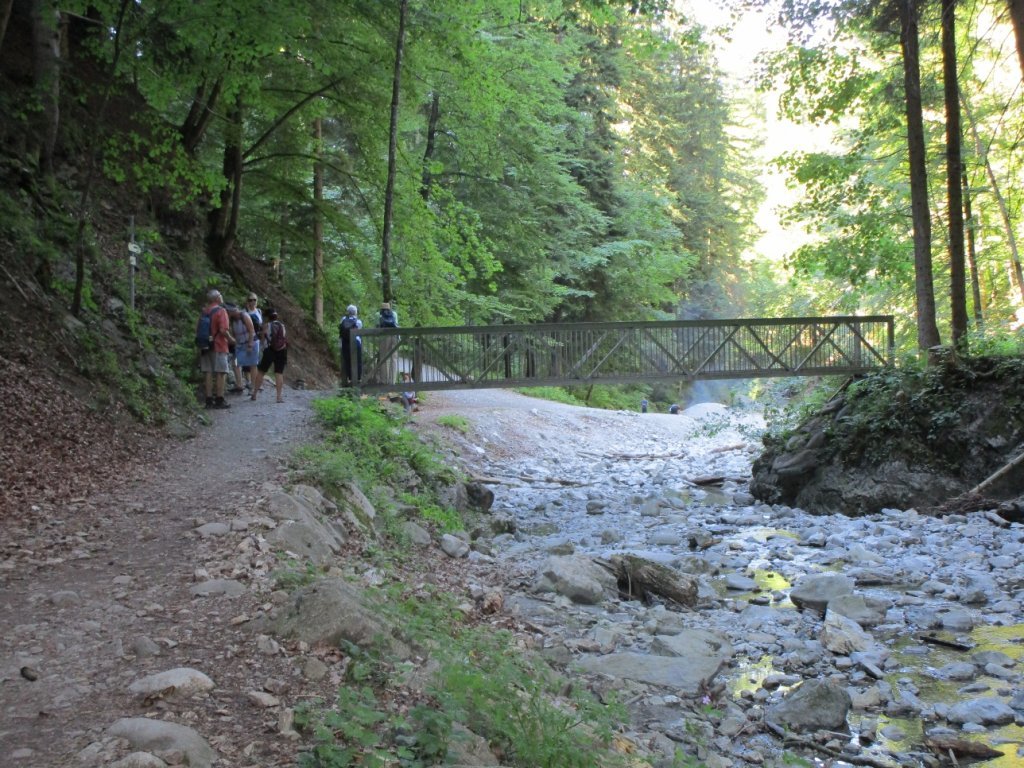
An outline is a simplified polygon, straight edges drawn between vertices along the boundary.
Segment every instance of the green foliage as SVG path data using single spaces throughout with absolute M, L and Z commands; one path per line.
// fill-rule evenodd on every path
M 521 393 L 529 396 L 573 405 L 582 406 L 584 403 L 564 388 L 560 387 L 546 387 L 535 387 L 516 390 Z
M 280 589 L 288 591 L 292 591 L 309 584 L 316 580 L 321 574 L 318 568 L 311 562 L 300 563 L 289 557 L 284 563 L 283 567 L 277 569 L 270 574 L 275 589 Z
M 969 443 L 966 433 L 981 428 L 977 421 L 981 401 L 974 398 L 992 398 L 993 394 L 981 394 L 975 382 L 983 381 L 1001 387 L 995 401 L 985 401 L 985 408 L 990 424 L 985 427 L 995 433 L 1010 433 L 1024 424 L 1024 398 L 1014 383 L 1024 374 L 1024 358 L 1016 357 L 952 358 L 926 368 L 889 369 L 863 378 L 850 385 L 843 408 L 837 417 L 842 429 L 836 429 L 827 447 L 842 454 L 848 464 L 878 464 L 891 458 L 912 456 L 916 466 L 931 466 L 955 473 L 970 471 L 963 448 Z M 765 437 L 766 445 L 784 442 L 788 433 L 778 429 Z M 798 411 L 808 420 L 813 420 L 818 409 L 805 402 Z
M 465 524 L 457 512 L 453 509 L 441 506 L 430 498 L 411 493 L 400 493 L 399 498 L 405 505 L 416 508 L 421 518 L 429 523 L 436 525 L 442 532 L 449 533 L 465 530 Z
M 466 631 L 453 640 L 443 658 L 439 684 L 433 693 L 452 717 L 502 747 L 510 756 L 514 765 L 534 768 L 584 768 L 613 764 L 615 759 L 606 752 L 616 723 L 625 717 L 625 710 L 619 703 L 601 704 L 587 692 L 571 685 L 550 670 L 540 659 L 521 651 L 512 651 L 511 637 L 501 633 Z
M 330 432 L 323 448 L 306 448 L 300 455 L 312 467 L 311 472 L 329 486 L 336 488 L 347 482 L 356 481 L 367 487 L 380 483 L 397 485 L 414 475 L 428 483 L 438 484 L 454 480 L 453 472 L 416 434 L 401 427 L 400 415 L 374 401 L 365 404 L 357 399 L 341 396 L 314 401 L 314 408 Z
M 468 434 L 470 427 L 470 423 L 467 418 L 458 414 L 447 414 L 437 417 L 436 424 L 453 429 L 463 434 Z
M 388 759 L 410 768 L 433 765 L 444 758 L 454 737 L 453 724 L 461 723 L 503 750 L 506 763 L 521 768 L 584 768 L 624 766 L 625 760 L 608 748 L 613 731 L 627 714 L 619 703 L 602 704 L 555 673 L 539 658 L 517 647 L 512 636 L 485 626 L 471 629 L 461 623 L 453 596 L 432 592 L 403 592 L 399 587 L 378 593 L 377 607 L 414 644 L 427 650 L 441 664 L 428 695 L 417 694 L 407 711 L 408 691 L 396 696 L 403 684 L 405 665 L 378 653 L 369 653 L 348 644 L 348 682 L 330 707 L 314 701 L 296 709 L 296 727 L 313 735 L 315 746 L 299 760 L 307 768 L 346 768 L 357 766 L 383 766 Z

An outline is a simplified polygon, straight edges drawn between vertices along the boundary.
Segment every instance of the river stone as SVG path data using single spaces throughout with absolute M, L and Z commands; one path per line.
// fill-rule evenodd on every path
M 192 728 L 164 721 L 147 718 L 124 718 L 115 722 L 108 730 L 109 736 L 127 739 L 133 748 L 142 751 L 180 751 L 184 755 L 187 765 L 191 768 L 210 768 L 217 755 L 202 737 Z
M 725 636 L 717 632 L 696 628 L 686 628 L 677 633 L 653 636 L 651 644 L 651 653 L 659 655 L 685 657 L 692 660 L 700 658 L 705 660 L 709 669 L 715 664 L 714 659 L 718 659 L 716 670 L 733 656 L 733 648 Z
M 970 611 L 962 609 L 953 609 L 941 616 L 941 625 L 943 629 L 960 632 L 964 632 L 972 630 L 975 625 L 974 617 Z
M 291 520 L 285 521 L 267 534 L 265 539 L 276 549 L 282 549 L 304 560 L 310 561 L 317 565 L 323 565 L 329 563 L 339 548 L 332 534 L 318 521 L 310 517 L 303 520 Z
M 380 520 L 377 516 L 375 508 L 359 487 L 351 483 L 346 483 L 342 488 L 342 494 L 338 499 L 338 510 L 341 517 L 354 527 L 366 533 L 374 534 L 380 524 Z
M 470 545 L 458 537 L 447 533 L 442 536 L 440 543 L 440 547 L 445 554 L 454 559 L 459 559 L 464 557 L 470 552 Z
M 292 488 L 292 495 L 305 501 L 317 511 L 327 513 L 335 511 L 337 508 L 335 504 L 324 496 L 319 489 L 309 485 L 303 484 L 298 484 Z
M 830 601 L 838 596 L 852 593 L 854 586 L 853 580 L 842 574 L 825 573 L 827 574 L 812 574 L 804 577 L 790 590 L 790 600 L 800 608 L 808 608 L 824 614 Z
M 864 628 L 874 627 L 885 622 L 889 604 L 886 600 L 854 594 L 844 594 L 836 597 L 829 601 L 827 608 L 828 614 L 836 613 L 851 619 Z
M 829 611 L 824 622 L 819 639 L 823 646 L 834 653 L 841 655 L 848 655 L 854 652 L 867 650 L 873 643 L 871 636 L 864 631 L 857 622 L 845 616 Z
M 756 581 L 744 575 L 737 573 L 730 573 L 725 576 L 724 584 L 727 590 L 745 592 L 752 592 L 758 590 L 758 585 Z
M 601 656 L 585 656 L 577 662 L 577 667 L 586 672 L 606 675 L 612 678 L 630 680 L 675 689 L 681 695 L 697 695 L 702 691 L 718 671 L 722 663 L 721 651 L 712 650 L 705 656 L 698 654 L 690 657 L 676 656 L 655 656 L 632 652 L 615 653 Z
M 451 765 L 461 765 L 481 768 L 500 765 L 500 762 L 490 749 L 487 740 L 469 730 L 466 726 L 456 722 L 452 724 L 451 734 L 448 743 L 448 749 L 445 763 Z
M 229 579 L 212 579 L 196 585 L 190 588 L 190 593 L 195 597 L 205 597 L 223 595 L 230 597 L 235 597 L 243 594 L 247 591 L 245 585 L 240 582 Z
M 432 542 L 431 534 L 423 527 L 412 521 L 405 521 L 402 525 L 402 531 L 411 543 L 417 546 L 429 546 Z
M 845 729 L 847 715 L 852 705 L 851 697 L 846 689 L 828 681 L 810 680 L 804 682 L 781 701 L 769 708 L 765 715 L 767 720 L 796 731 L 811 731 L 820 729 L 833 730 Z
M 214 689 L 214 682 L 205 674 L 197 670 L 190 668 L 181 667 L 147 676 L 136 681 L 129 686 L 129 693 L 146 696 L 157 693 L 163 693 L 173 688 L 173 696 L 188 697 Z
M 534 592 L 555 592 L 581 604 L 598 604 L 604 599 L 606 588 L 615 589 L 615 577 L 588 557 L 576 556 L 552 556 L 544 563 L 539 577 L 534 586 Z
M 220 522 L 210 522 L 196 528 L 195 531 L 200 537 L 204 538 L 228 535 L 231 530 L 230 525 Z
M 947 721 L 963 725 L 974 724 L 987 726 L 992 725 L 1003 725 L 1013 722 L 1015 718 L 1014 710 L 998 698 L 988 697 L 958 702 L 951 707 L 947 716 Z
M 344 640 L 363 648 L 370 648 L 377 638 L 385 635 L 388 629 L 380 620 L 378 612 L 364 604 L 362 591 L 355 585 L 343 579 L 323 579 L 296 591 L 278 616 L 267 622 L 253 622 L 254 632 L 269 631 L 281 638 L 298 640 L 313 645 L 322 644 L 337 646 Z
M 121 759 L 110 764 L 108 768 L 167 768 L 167 763 L 158 757 L 148 752 L 134 752 Z
M 977 674 L 977 669 L 974 664 L 967 662 L 955 662 L 945 665 L 936 671 L 936 676 L 941 679 L 945 679 L 957 681 L 965 681 L 974 679 Z

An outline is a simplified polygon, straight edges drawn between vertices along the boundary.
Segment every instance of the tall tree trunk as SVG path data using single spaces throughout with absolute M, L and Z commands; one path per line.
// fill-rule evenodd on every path
M 967 238 L 967 259 L 969 268 L 975 323 L 980 330 L 984 323 L 977 257 L 976 236 L 976 224 L 973 214 L 970 188 L 967 172 L 962 171 L 962 180 L 965 226 Z
M 13 0 L 3 0 L 0 3 L 0 52 L 2 52 L 2 46 L 6 31 L 10 18 L 13 5 Z
M 911 208 L 913 228 L 918 347 L 923 351 L 927 351 L 941 343 L 936 321 L 936 316 L 931 254 L 931 231 L 928 202 L 927 177 L 919 66 L 918 13 L 916 0 L 897 0 L 901 23 L 901 43 L 903 58 L 911 196 Z
M 1008 0 L 1009 13 L 1015 37 L 1017 51 L 1022 73 L 1022 77 L 1024 77 L 1024 0 Z
M 89 204 L 98 161 L 98 149 L 94 146 L 87 154 L 87 163 L 78 206 L 75 245 L 75 282 L 72 301 L 71 311 L 74 316 L 78 316 L 81 311 L 84 287 L 86 251 L 86 233 L 88 222 Z M 131 0 L 121 0 L 118 16 L 114 25 L 113 44 L 113 53 L 101 101 L 94 122 L 96 126 L 102 126 L 111 97 L 114 81 L 122 50 L 121 43 L 125 16 Z
M 968 328 L 968 318 L 966 302 L 966 279 L 964 241 L 962 184 L 962 139 L 955 32 L 955 8 L 957 0 L 942 0 L 942 49 L 944 96 L 946 119 L 947 202 L 949 243 L 951 319 L 952 342 L 956 347 L 965 344 Z
M 1024 271 L 1022 267 L 1014 228 L 1007 205 L 994 171 L 988 159 L 988 153 L 981 140 L 977 125 L 968 101 L 965 97 L 962 102 L 971 130 L 973 140 L 979 159 L 983 162 L 990 185 L 997 204 L 1011 256 L 1009 266 L 1010 281 L 1016 289 L 1019 306 L 1024 308 Z
M 316 160 L 314 164 L 314 208 L 313 237 L 314 241 L 313 258 L 313 290 L 314 318 L 317 325 L 322 327 L 324 323 L 324 268 L 323 245 L 323 200 L 324 178 L 322 119 L 318 117 L 314 122 L 314 133 Z
M 46 175 L 51 175 L 53 170 L 53 159 L 60 119 L 59 105 L 60 89 L 60 15 L 54 0 L 32 0 L 30 8 L 34 89 L 40 107 L 35 132 L 40 170 Z
M 421 195 L 424 200 L 429 200 L 432 182 L 431 163 L 434 155 L 437 126 L 439 119 L 439 93 L 435 91 L 432 97 L 426 135 L 426 147 L 424 152 L 421 188 Z
M 209 212 L 208 219 L 208 227 L 206 239 L 207 253 L 213 265 L 218 269 L 224 271 L 227 267 L 227 256 L 236 239 L 240 208 L 243 160 L 242 155 L 242 102 L 239 96 L 228 118 L 229 124 L 226 130 L 222 169 L 225 185 L 221 191 L 218 205 Z
M 395 59 L 390 117 L 387 182 L 385 192 L 385 201 L 382 243 L 381 268 L 383 302 L 393 302 L 393 296 L 390 266 L 391 235 L 393 215 L 393 204 L 397 157 L 397 139 L 400 91 L 401 68 L 403 55 L 405 28 L 408 6 L 408 0 L 401 0 L 399 14 L 399 22 L 395 53 Z
M 190 110 L 179 130 L 185 151 L 190 157 L 194 157 L 195 153 L 207 130 L 214 114 L 214 109 L 219 98 L 222 86 L 222 79 L 217 79 L 207 96 L 205 84 L 199 86 L 194 95 Z

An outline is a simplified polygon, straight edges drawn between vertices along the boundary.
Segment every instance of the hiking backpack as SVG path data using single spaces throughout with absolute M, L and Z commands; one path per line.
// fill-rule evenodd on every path
M 394 312 L 390 309 L 381 309 L 379 317 L 378 327 L 383 328 L 398 328 Z
M 259 339 L 262 325 L 261 320 L 261 315 L 257 312 L 248 312 L 249 315 L 252 321 L 254 332 L 254 339 Z
M 222 307 L 218 306 L 208 312 L 204 311 L 201 313 L 196 332 L 196 346 L 201 351 L 205 351 L 213 348 L 212 322 L 212 318 L 215 313 L 223 309 Z
M 339 322 L 339 338 L 346 340 L 350 337 L 348 333 L 352 328 L 358 327 L 358 320 L 353 316 L 346 316 Z
M 286 349 L 288 345 L 286 337 L 286 329 L 282 322 L 275 320 L 270 323 L 269 338 L 269 345 L 271 350 L 276 351 L 282 351 Z

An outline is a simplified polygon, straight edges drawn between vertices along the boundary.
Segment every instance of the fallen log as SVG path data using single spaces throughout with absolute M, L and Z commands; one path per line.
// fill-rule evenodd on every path
M 679 572 L 671 568 L 634 555 L 614 556 L 607 561 L 596 561 L 615 575 L 620 589 L 632 598 L 646 600 L 650 594 L 658 595 L 689 609 L 697 603 L 698 581 L 691 575 Z
M 974 741 L 954 736 L 937 735 L 924 738 L 924 745 L 938 755 L 944 757 L 950 753 L 959 758 L 977 759 L 986 760 L 1004 756 L 1005 753 L 998 751 L 979 741 Z
M 970 495 L 981 495 L 988 489 L 995 484 L 1004 479 L 1012 472 L 1019 467 L 1024 466 L 1024 450 L 1019 455 L 1012 459 L 968 492 Z M 1024 491 L 1024 478 L 1018 478 L 1018 486 L 1015 490 L 1011 489 L 1009 495 L 1013 496 L 1015 492 Z
M 971 645 L 943 639 L 934 635 L 925 634 L 920 638 L 924 643 L 934 645 L 964 652 L 973 650 L 975 646 Z

